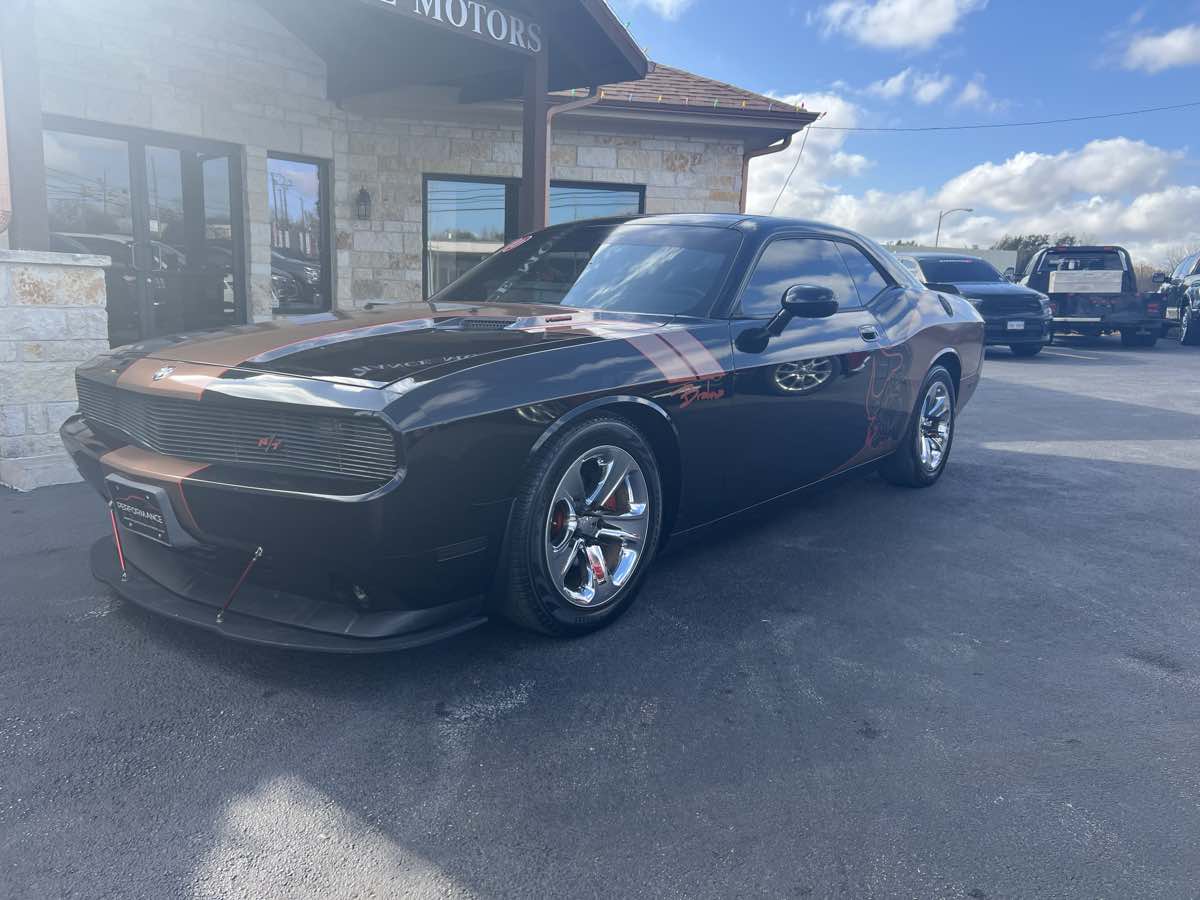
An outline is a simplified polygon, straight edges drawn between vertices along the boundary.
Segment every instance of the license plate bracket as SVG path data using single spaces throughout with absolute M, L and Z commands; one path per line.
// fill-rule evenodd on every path
M 109 475 L 106 479 L 106 485 L 118 523 L 123 530 L 167 547 L 196 544 L 178 522 L 166 490 L 157 486 L 138 483 L 117 475 Z

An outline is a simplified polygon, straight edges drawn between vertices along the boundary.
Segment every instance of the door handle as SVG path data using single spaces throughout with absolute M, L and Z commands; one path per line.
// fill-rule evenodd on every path
M 860 326 L 860 334 L 864 341 L 872 342 L 878 340 L 879 336 L 876 326 Z

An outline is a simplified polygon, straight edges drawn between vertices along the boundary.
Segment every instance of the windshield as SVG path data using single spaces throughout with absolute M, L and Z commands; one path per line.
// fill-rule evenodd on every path
M 1093 270 L 1123 271 L 1124 267 L 1121 255 L 1116 251 L 1093 251 L 1089 252 L 1051 251 L 1046 254 L 1039 268 L 1039 272 Z
M 919 261 L 927 282 L 949 284 L 975 282 L 999 282 L 1004 280 L 998 270 L 985 260 L 965 257 L 946 257 L 942 258 L 924 258 Z
M 742 238 L 736 231 L 706 227 L 631 223 L 619 225 L 574 225 L 543 232 L 500 250 L 432 297 L 434 301 L 553 304 L 576 308 L 673 315 L 706 316 L 727 274 Z

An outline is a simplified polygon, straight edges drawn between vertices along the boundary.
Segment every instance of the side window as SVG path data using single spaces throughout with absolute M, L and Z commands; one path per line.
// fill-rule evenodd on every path
M 841 307 L 847 308 L 860 306 L 858 294 L 845 263 L 833 242 L 821 239 L 781 239 L 770 243 L 763 253 L 742 295 L 739 314 L 746 317 L 763 318 L 772 316 L 779 311 L 784 291 L 796 284 L 805 283 L 831 288 Z
M 884 290 L 889 287 L 889 283 L 868 256 L 858 248 L 849 244 L 838 242 L 837 246 L 846 264 L 858 292 L 861 303 L 865 305 L 869 303 Z

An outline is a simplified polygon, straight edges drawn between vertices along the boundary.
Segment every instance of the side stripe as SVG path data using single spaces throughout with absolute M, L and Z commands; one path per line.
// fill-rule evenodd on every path
M 720 378 L 726 374 L 725 369 L 707 347 L 688 331 L 665 331 L 661 337 L 674 349 L 695 372 L 697 377 L 702 380 Z
M 666 343 L 660 335 L 655 334 L 628 338 L 627 342 L 636 349 L 659 370 L 664 379 L 670 383 L 693 381 L 697 378 L 695 371 Z

